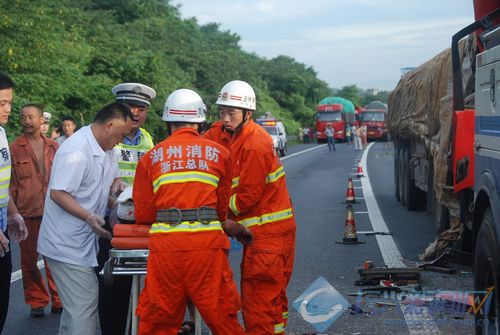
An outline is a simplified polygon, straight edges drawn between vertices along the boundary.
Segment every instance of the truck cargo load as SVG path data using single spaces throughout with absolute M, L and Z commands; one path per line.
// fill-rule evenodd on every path
M 457 195 L 447 188 L 448 160 L 452 118 L 452 66 L 450 49 L 446 49 L 419 67 L 403 76 L 394 90 L 389 96 L 388 103 L 388 126 L 395 143 L 395 182 L 397 186 L 396 195 L 411 210 L 427 206 L 427 210 L 436 215 L 436 223 L 440 224 L 443 219 L 442 211 L 448 211 L 449 217 L 445 219 L 449 222 L 450 230 L 447 239 L 458 239 L 460 234 L 458 220 L 460 207 Z M 473 93 L 474 87 L 474 72 L 475 56 L 477 52 L 475 35 L 471 35 L 458 46 L 462 61 L 462 70 L 464 93 L 466 97 Z M 436 256 L 437 248 L 427 250 L 421 258 L 427 259 Z M 413 168 L 408 171 L 398 168 L 398 164 L 403 167 L 411 163 Z M 401 174 L 396 175 L 401 169 Z

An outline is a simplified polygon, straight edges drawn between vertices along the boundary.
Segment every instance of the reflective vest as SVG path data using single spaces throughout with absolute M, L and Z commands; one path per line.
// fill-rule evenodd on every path
M 149 150 L 154 147 L 153 140 L 151 136 L 147 131 L 140 127 L 140 141 L 138 145 L 129 145 L 122 143 L 120 143 L 114 147 L 114 151 L 118 161 L 118 165 L 121 179 L 129 185 L 133 185 L 134 182 L 135 172 L 138 162 L 143 155 Z
M 0 208 L 6 207 L 9 202 L 9 189 L 11 173 L 11 157 L 5 131 L 3 127 L 0 127 Z
M 133 190 L 133 195 L 136 224 L 151 224 L 149 246 L 150 250 L 203 250 L 215 248 L 228 248 L 230 243 L 222 229 L 221 222 L 226 219 L 231 186 L 231 164 L 229 151 L 219 144 L 201 137 L 193 128 L 181 128 L 145 154 L 137 166 Z M 184 209 L 199 208 L 204 206 L 216 209 L 219 219 L 205 223 L 197 221 L 184 221 L 175 223 L 156 222 L 157 210 L 173 208 Z
M 229 205 L 230 210 L 229 217 L 248 227 L 266 227 L 265 231 L 284 231 L 295 228 L 294 213 L 286 185 L 285 171 L 273 145 L 271 137 L 262 127 L 250 120 L 240 131 L 231 137 L 228 133 L 223 130 L 221 122 L 216 122 L 204 136 L 224 145 L 230 149 L 233 165 L 231 195 Z M 282 223 L 278 225 L 267 225 L 271 223 Z

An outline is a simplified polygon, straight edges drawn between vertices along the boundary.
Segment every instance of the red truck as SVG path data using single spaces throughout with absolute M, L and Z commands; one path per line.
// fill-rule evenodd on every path
M 328 124 L 331 124 L 334 131 L 334 140 L 346 141 L 346 135 L 345 130 L 348 124 L 352 124 L 354 120 L 354 107 L 352 103 L 345 99 L 337 97 L 330 97 L 322 100 L 317 107 L 316 124 L 316 135 L 318 143 L 326 142 L 327 138 L 324 132 Z M 335 102 L 337 101 L 340 103 L 327 103 L 330 102 Z
M 385 104 L 381 102 L 375 101 L 370 103 L 362 109 L 360 109 L 359 116 L 358 115 L 360 123 L 367 126 L 367 139 L 378 140 L 376 139 L 387 140 L 387 135 L 388 131 L 386 113 L 387 115 L 387 108 Z

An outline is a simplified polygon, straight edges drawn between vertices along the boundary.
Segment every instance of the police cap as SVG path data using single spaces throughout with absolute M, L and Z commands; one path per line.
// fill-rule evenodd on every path
M 117 102 L 122 102 L 127 103 L 132 105 L 136 105 L 146 107 L 150 106 L 151 101 L 156 95 L 155 90 L 150 87 L 139 83 L 123 83 L 119 84 L 112 88 L 112 92 L 115 96 Z

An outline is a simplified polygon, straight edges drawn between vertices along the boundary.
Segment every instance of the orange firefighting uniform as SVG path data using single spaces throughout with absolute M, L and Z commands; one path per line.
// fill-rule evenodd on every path
M 291 202 L 286 185 L 285 174 L 283 167 L 274 149 L 271 137 L 262 127 L 250 121 L 232 136 L 223 129 L 222 122 L 216 122 L 204 136 L 226 146 L 230 149 L 233 165 L 229 218 L 249 227 L 254 235 L 253 244 L 245 247 L 241 268 L 241 291 L 243 316 L 247 335 L 283 334 L 288 318 L 288 304 L 286 289 L 292 275 L 295 249 L 295 221 Z
M 136 223 L 141 224 L 154 223 L 150 229 L 149 246 L 149 254 L 145 286 L 140 297 L 137 313 L 140 317 L 139 334 L 170 335 L 177 334 L 184 317 L 187 297 L 195 304 L 204 320 L 215 335 L 234 334 L 243 334 L 243 330 L 237 319 L 237 313 L 240 307 L 239 297 L 227 256 L 230 243 L 221 226 L 221 222 L 226 219 L 228 199 L 231 186 L 231 170 L 230 155 L 226 148 L 212 141 L 202 138 L 195 129 L 183 128 L 178 130 L 143 156 L 139 162 L 135 176 L 133 194 Z M 196 208 L 207 206 L 216 209 L 220 220 L 207 223 L 183 221 L 179 224 L 156 223 L 157 210 L 175 207 L 181 209 Z

